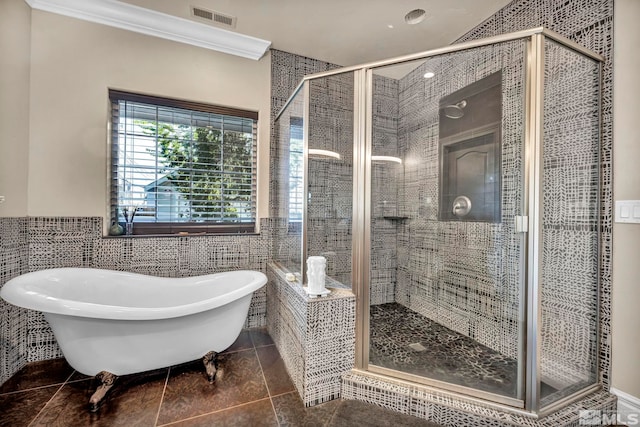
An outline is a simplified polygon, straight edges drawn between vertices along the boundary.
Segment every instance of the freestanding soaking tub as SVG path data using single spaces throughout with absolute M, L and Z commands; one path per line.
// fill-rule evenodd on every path
M 14 305 L 43 312 L 68 363 L 76 370 L 86 375 L 95 376 L 103 383 L 91 399 L 92 410 L 96 410 L 115 377 L 175 365 L 203 357 L 210 381 L 215 378 L 215 355 L 229 347 L 238 337 L 246 319 L 253 292 L 263 286 L 268 279 L 259 271 L 241 270 L 186 278 L 162 278 L 133 273 L 89 268 L 60 268 L 28 273 L 8 281 L 0 291 L 0 297 Z

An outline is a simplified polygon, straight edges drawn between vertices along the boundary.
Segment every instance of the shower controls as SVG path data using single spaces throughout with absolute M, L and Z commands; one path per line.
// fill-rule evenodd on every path
M 438 127 L 439 151 L 439 189 L 438 220 L 443 221 L 488 222 L 497 223 L 501 221 L 502 165 L 502 144 L 501 139 L 502 121 L 502 71 L 498 71 L 439 99 Z M 457 199 L 463 194 L 469 202 L 473 202 L 473 209 Z
M 471 201 L 468 197 L 464 196 L 459 196 L 454 199 L 452 211 L 455 216 L 460 217 L 466 216 L 471 211 L 472 205 Z

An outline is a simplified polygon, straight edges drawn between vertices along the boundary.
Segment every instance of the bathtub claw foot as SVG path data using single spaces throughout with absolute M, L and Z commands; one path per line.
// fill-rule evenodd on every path
M 109 391 L 113 386 L 118 377 L 110 372 L 102 371 L 96 375 L 96 379 L 98 380 L 100 384 L 89 400 L 89 406 L 91 412 L 96 412 L 100 407 L 104 401 L 106 396 Z
M 207 377 L 210 383 L 212 383 L 215 381 L 217 370 L 217 355 L 219 354 L 213 351 L 209 351 L 203 358 L 203 363 L 205 367 Z

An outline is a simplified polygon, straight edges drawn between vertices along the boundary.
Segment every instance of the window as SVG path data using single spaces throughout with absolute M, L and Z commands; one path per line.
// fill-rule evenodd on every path
M 196 233 L 253 232 L 255 228 L 256 208 L 256 166 L 257 112 L 109 90 L 112 110 L 111 189 L 110 200 L 111 219 L 124 224 L 126 212 L 135 212 L 133 219 L 133 234 L 171 234 L 187 232 Z

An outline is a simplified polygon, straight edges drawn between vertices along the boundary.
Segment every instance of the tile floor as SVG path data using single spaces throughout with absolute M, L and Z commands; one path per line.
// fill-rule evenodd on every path
M 415 426 L 438 427 L 433 423 L 359 402 L 339 399 L 309 408 L 304 407 L 286 371 L 277 349 L 266 332 L 260 329 L 244 330 L 234 345 L 219 356 L 219 375 L 214 385 L 208 384 L 200 361 L 140 374 L 121 377 L 106 401 L 97 413 L 89 413 L 86 404 L 96 385 L 94 379 L 75 372 L 63 359 L 59 359 L 29 364 L 0 387 L 0 426 L 65 426 L 238 426 Z

